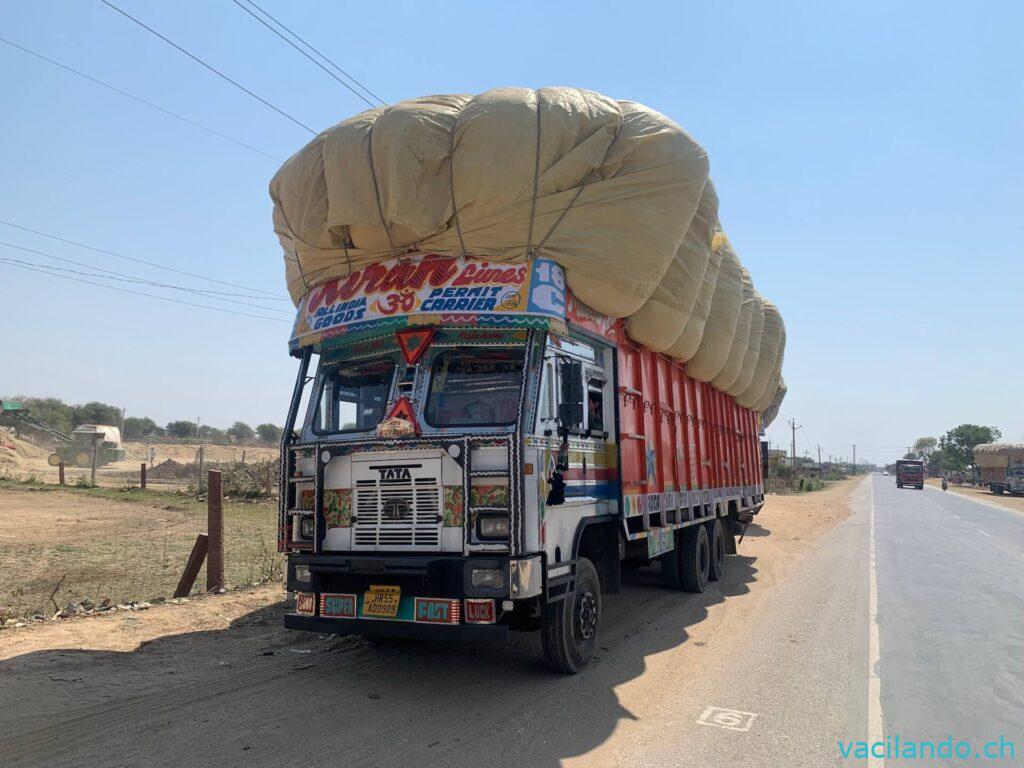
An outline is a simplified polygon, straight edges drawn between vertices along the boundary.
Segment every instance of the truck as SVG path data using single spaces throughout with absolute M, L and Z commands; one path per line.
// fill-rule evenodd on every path
M 987 443 L 973 447 L 973 453 L 980 475 L 982 484 L 988 485 L 991 492 L 998 495 L 1005 493 L 1016 495 L 1024 495 L 1024 444 L 1004 443 Z
M 623 320 L 603 316 L 572 295 L 560 265 L 544 257 L 518 264 L 428 253 L 375 263 L 313 288 L 301 299 L 289 349 L 299 364 L 282 441 L 278 546 L 287 556 L 287 588 L 295 601 L 283 621 L 292 630 L 377 637 L 504 640 L 510 631 L 539 631 L 545 659 L 554 670 L 575 674 L 594 654 L 603 618 L 603 595 L 619 593 L 623 571 L 657 563 L 665 588 L 698 592 L 725 575 L 740 533 L 764 505 L 760 414 L 688 374 L 684 364 L 629 340 Z
M 896 467 L 895 471 L 897 487 L 911 486 L 919 490 L 923 489 L 925 473 L 924 463 L 922 460 L 906 459 L 901 459 L 896 461 Z

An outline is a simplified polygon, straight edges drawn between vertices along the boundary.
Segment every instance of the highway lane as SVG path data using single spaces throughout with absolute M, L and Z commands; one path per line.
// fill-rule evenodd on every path
M 897 489 L 889 478 L 875 477 L 872 482 L 875 508 L 882 698 L 886 736 L 941 740 L 948 736 L 979 741 L 1003 737 L 1016 741 L 1018 751 L 1012 765 L 1024 764 L 1024 637 L 1024 516 L 1014 511 L 973 501 L 960 495 L 936 490 Z M 937 764 L 963 765 L 955 760 Z

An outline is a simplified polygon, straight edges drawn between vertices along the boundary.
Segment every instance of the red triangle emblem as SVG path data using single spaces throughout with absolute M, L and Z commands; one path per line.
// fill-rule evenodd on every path
M 427 348 L 432 340 L 436 329 L 432 328 L 407 329 L 396 331 L 396 337 L 407 365 L 413 365 Z
M 402 396 L 395 403 L 385 419 L 380 422 L 377 429 L 378 436 L 385 437 L 412 436 L 420 435 L 420 428 L 411 404 L 406 396 Z

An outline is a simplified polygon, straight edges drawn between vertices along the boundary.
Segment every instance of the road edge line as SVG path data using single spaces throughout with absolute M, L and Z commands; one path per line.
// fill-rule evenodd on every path
M 867 720 L 868 744 L 869 751 L 868 768 L 884 768 L 885 762 L 884 757 L 876 757 L 872 748 L 877 743 L 884 743 L 884 735 L 881 698 L 881 681 L 879 671 L 880 653 L 877 610 L 878 600 L 876 570 L 874 479 L 869 477 L 869 610 L 868 615 L 869 629 L 868 687 Z

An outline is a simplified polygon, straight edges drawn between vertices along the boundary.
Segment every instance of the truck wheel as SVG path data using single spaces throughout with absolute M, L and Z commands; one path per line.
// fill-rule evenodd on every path
M 673 590 L 683 590 L 681 570 L 681 563 L 680 552 L 683 545 L 681 535 L 681 531 L 673 531 L 674 543 L 674 548 L 670 551 L 660 556 L 663 585 L 668 589 Z
M 573 674 L 582 670 L 592 658 L 595 650 L 601 613 L 601 590 L 597 572 L 591 561 L 581 557 L 576 564 L 575 591 L 561 600 L 545 606 L 542 633 L 542 645 L 546 661 L 554 671 Z
M 991 492 L 996 495 L 1003 495 L 1003 487 L 1000 485 L 994 484 L 990 486 Z
M 897 487 L 901 489 L 903 488 L 903 484 L 898 482 L 897 485 Z
M 705 525 L 699 524 L 683 529 L 682 544 L 680 549 L 681 571 L 682 584 L 685 591 L 699 593 L 706 589 L 709 573 L 711 555 L 707 529 Z
M 713 581 L 718 581 L 724 577 L 726 565 L 726 546 L 724 530 L 720 518 L 706 524 L 709 540 L 709 565 L 708 578 Z
M 91 466 L 91 455 L 84 451 L 81 451 L 75 454 L 75 462 L 76 466 L 83 467 Z

